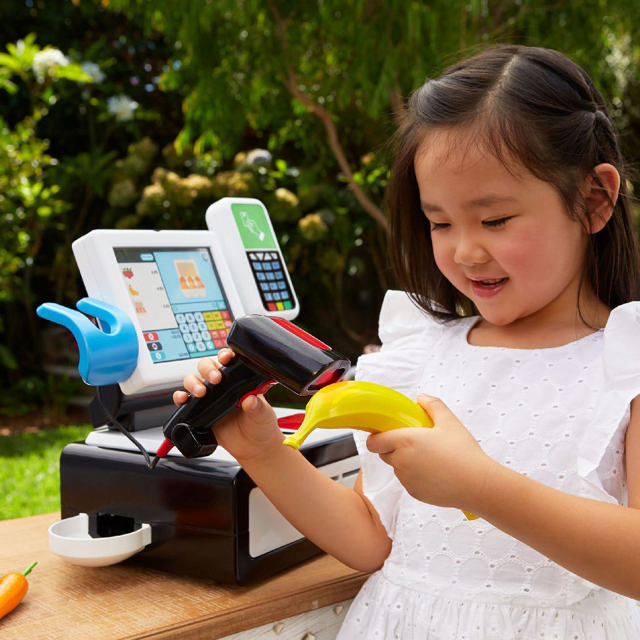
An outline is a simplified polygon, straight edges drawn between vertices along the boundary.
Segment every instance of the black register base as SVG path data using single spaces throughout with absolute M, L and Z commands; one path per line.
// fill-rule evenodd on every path
M 151 526 L 151 544 L 125 562 L 192 576 L 210 578 L 223 583 L 239 583 L 265 577 L 318 554 L 318 549 L 285 521 L 233 458 L 220 449 L 210 457 L 190 459 L 169 455 L 152 472 L 148 469 L 141 453 L 127 449 L 127 442 L 121 434 L 107 431 L 93 435 L 98 445 L 87 442 L 67 445 L 63 450 L 60 463 L 61 493 L 61 513 L 63 520 L 85 512 L 89 518 L 89 534 L 94 538 L 121 535 L 137 530 L 146 523 Z M 358 471 L 355 445 L 350 433 L 325 431 L 307 442 L 301 451 L 310 462 L 337 481 L 352 486 Z

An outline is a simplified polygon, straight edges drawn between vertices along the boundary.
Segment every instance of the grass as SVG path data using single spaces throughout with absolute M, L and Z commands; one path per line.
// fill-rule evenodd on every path
M 59 510 L 60 506 L 59 477 L 59 458 L 63 447 L 70 442 L 83 440 L 92 429 L 88 424 L 84 426 L 64 426 L 14 434 L 0 437 L 0 520 L 16 518 Z

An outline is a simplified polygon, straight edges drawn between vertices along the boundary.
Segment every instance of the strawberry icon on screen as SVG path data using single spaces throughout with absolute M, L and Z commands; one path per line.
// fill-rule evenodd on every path
M 122 273 L 124 277 L 129 279 L 133 278 L 134 274 L 133 270 L 130 268 L 124 268 L 122 271 Z

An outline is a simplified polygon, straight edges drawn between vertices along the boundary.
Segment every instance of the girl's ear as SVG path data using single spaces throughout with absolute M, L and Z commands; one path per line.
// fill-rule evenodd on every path
M 612 215 L 615 204 L 617 200 L 620 186 L 620 175 L 616 168 L 607 162 L 595 166 L 591 172 L 586 176 L 584 186 L 584 196 L 585 208 L 590 231 L 593 235 L 604 228 Z

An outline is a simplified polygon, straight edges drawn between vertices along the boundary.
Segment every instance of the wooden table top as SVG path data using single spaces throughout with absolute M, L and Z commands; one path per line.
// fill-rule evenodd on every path
M 24 570 L 34 559 L 39 562 L 28 577 L 29 591 L 20 605 L 0 621 L 0 637 L 4 640 L 105 640 L 151 638 L 155 640 L 212 640 L 348 599 L 355 596 L 367 575 L 350 569 L 330 556 L 321 556 L 262 582 L 240 586 L 219 585 L 213 581 L 180 576 L 156 570 L 127 565 L 93 568 L 72 565 L 50 552 L 48 544 L 48 527 L 61 517 L 54 513 L 0 522 L 0 574 Z

